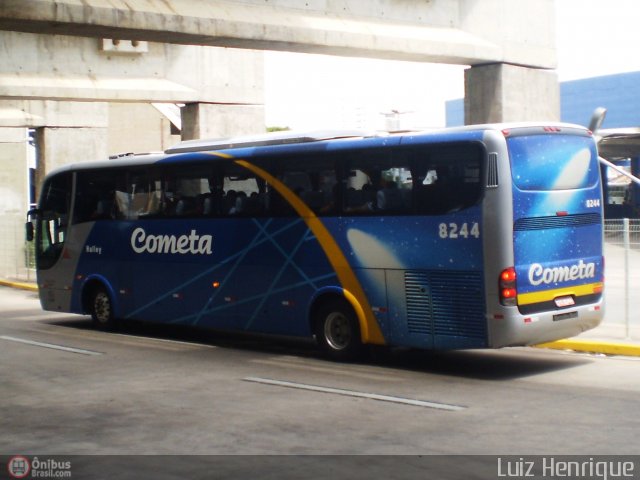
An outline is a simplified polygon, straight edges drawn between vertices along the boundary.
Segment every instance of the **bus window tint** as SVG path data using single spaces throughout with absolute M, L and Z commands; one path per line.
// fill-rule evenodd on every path
M 164 172 L 163 177 L 163 199 L 162 212 L 164 216 L 177 217 L 209 216 L 217 212 L 216 205 L 220 202 L 218 191 L 217 182 L 214 176 L 212 167 L 208 165 L 182 165 L 178 167 L 174 167 Z
M 76 178 L 76 192 L 74 214 L 74 223 L 80 223 L 90 221 L 111 219 L 115 218 L 115 194 L 118 174 L 122 175 L 122 172 L 118 172 L 114 170 L 96 171 L 92 170 L 78 171 Z
M 257 216 L 262 214 L 265 210 L 267 190 L 265 182 L 257 177 L 250 171 L 240 166 L 233 163 L 229 163 L 224 165 L 224 171 L 222 179 L 222 192 L 219 206 L 221 215 L 238 216 Z
M 364 152 L 354 155 L 348 163 L 344 200 L 344 212 L 351 214 L 407 214 L 411 212 L 413 180 L 409 162 L 400 156 L 392 156 L 387 152 Z
M 481 164 L 483 156 L 481 148 L 471 144 L 466 145 L 445 146 L 434 149 L 428 152 L 413 152 L 414 194 L 414 208 L 417 214 L 440 215 L 464 209 L 476 204 L 480 200 L 481 188 L 480 178 L 481 172 Z
M 337 213 L 337 183 L 335 167 L 332 158 L 309 157 L 303 159 L 299 158 L 285 159 L 278 163 L 278 178 L 317 215 L 331 215 Z M 284 200 L 280 197 L 275 203 L 281 214 L 293 214 L 293 209 L 289 206 L 283 204 Z
M 116 191 L 116 204 L 119 217 L 129 220 L 134 220 L 142 217 L 153 216 L 160 214 L 162 206 L 162 193 L 161 186 L 162 184 L 159 173 L 151 173 L 146 170 L 133 170 L 130 171 L 125 185 Z

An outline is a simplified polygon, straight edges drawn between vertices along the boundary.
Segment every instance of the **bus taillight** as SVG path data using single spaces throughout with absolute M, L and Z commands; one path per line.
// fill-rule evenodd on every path
M 509 267 L 501 272 L 499 281 L 500 295 L 500 303 L 505 306 L 515 306 L 517 303 L 516 272 L 514 267 Z

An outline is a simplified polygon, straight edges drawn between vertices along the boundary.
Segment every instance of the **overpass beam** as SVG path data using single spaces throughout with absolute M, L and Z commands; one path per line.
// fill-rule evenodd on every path
M 560 96 L 559 85 L 555 71 L 502 63 L 474 66 L 465 71 L 465 98 L 464 102 L 465 124 L 493 123 L 519 121 L 560 121 Z

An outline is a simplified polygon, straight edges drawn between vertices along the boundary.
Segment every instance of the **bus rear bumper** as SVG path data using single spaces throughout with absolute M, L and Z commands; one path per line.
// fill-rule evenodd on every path
M 488 317 L 489 335 L 489 347 L 494 348 L 513 346 L 527 346 L 572 337 L 598 326 L 604 317 L 604 301 L 599 302 L 594 304 L 549 312 L 545 312 L 523 315 L 514 307 L 511 311 L 502 315 L 492 315 Z

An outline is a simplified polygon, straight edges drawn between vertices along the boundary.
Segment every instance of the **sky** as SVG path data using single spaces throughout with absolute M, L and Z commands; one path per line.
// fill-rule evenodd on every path
M 330 128 L 382 129 L 386 127 L 385 119 L 392 110 L 401 112 L 402 127 L 415 128 L 441 127 L 445 125 L 445 100 L 464 97 L 464 66 L 376 60 L 274 52 L 267 52 L 265 59 L 265 92 L 267 125 L 303 130 Z M 640 70 L 640 55 L 636 49 L 638 25 L 640 21 L 640 0 L 556 0 L 556 38 L 559 80 L 563 81 Z

